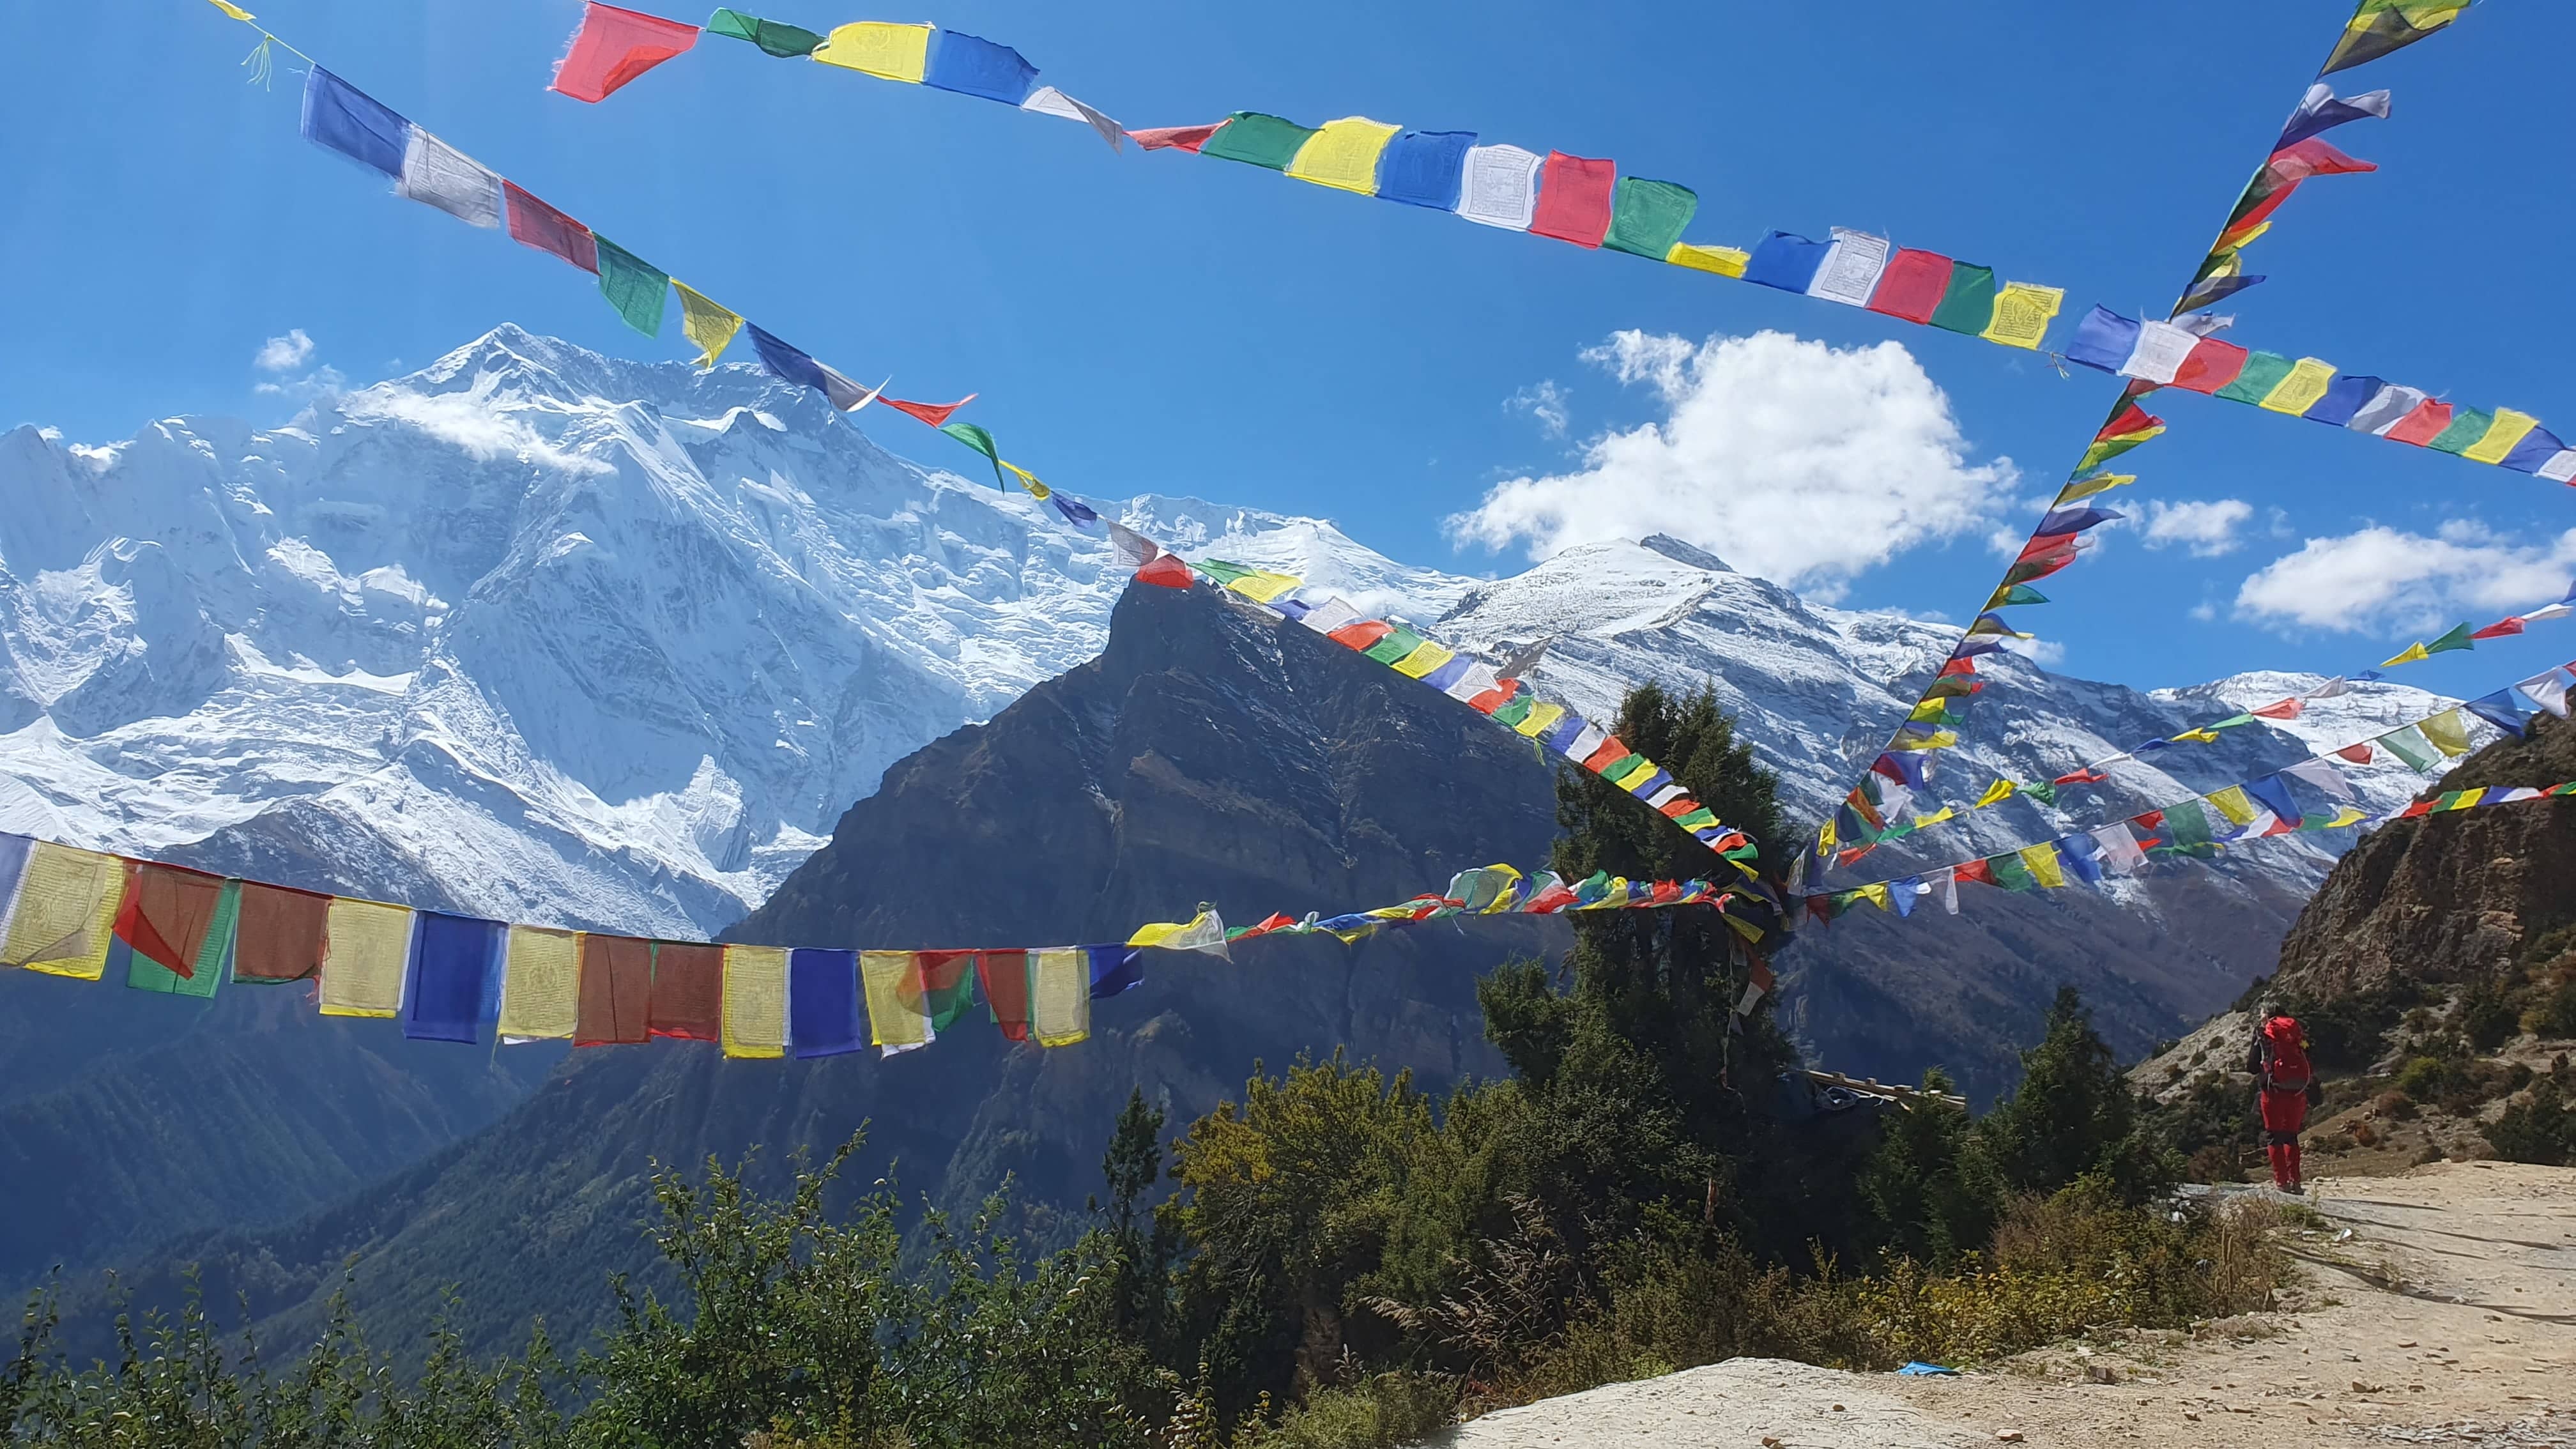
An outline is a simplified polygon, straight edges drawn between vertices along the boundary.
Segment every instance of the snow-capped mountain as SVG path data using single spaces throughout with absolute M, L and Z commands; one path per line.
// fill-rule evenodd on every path
M 0 828 L 135 854 L 159 854 L 514 919 L 684 936 L 713 932 L 755 907 L 894 761 L 1099 652 L 1123 578 L 1103 538 L 1067 527 L 1046 504 L 893 457 L 810 394 L 748 368 L 626 363 L 504 326 L 417 373 L 318 402 L 290 426 L 264 431 L 213 419 L 165 419 L 125 443 L 86 447 L 22 426 L 0 446 Z M 1128 524 L 1186 552 L 1300 574 L 1353 600 L 1486 650 L 1561 635 L 1535 680 L 1605 719 L 1628 681 L 1714 682 L 1802 814 L 1815 817 L 1837 797 L 1950 642 L 1949 630 L 1903 618 L 1820 609 L 1670 539 L 1580 548 L 1491 584 L 1386 560 L 1321 521 L 1147 496 L 1113 506 Z M 2292 686 L 2248 677 L 2165 697 L 2044 675 L 2007 662 L 1952 770 L 2057 771 L 2209 718 L 2211 699 L 2276 698 Z M 2331 704 L 2413 719 L 2431 697 L 2385 687 Z M 2005 844 L 2030 822 L 1999 809 L 1956 838 Z M 2233 764 L 2262 742 L 2242 731 L 2209 759 Z M 2305 882 L 2324 864 L 2305 842 L 2271 847 L 2306 859 Z

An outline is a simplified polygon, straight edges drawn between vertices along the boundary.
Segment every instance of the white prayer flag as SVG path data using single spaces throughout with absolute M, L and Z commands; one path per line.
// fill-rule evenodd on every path
M 2343 697 L 2353 692 L 2354 687 L 2348 679 L 2338 676 L 2308 692 L 2303 698 L 2312 701 Z
M 400 196 L 436 207 L 472 225 L 487 228 L 499 227 L 502 217 L 501 178 L 430 133 L 416 126 L 411 130 L 396 190 Z
M 2536 476 L 2552 481 L 2563 483 L 2576 482 L 2576 449 L 2563 449 L 2554 455 L 2537 470 Z
M 1113 521 L 1104 519 L 1112 542 L 1114 555 L 1122 569 L 1140 569 L 1162 554 L 1159 545 Z M 1325 633 L 1340 624 L 1325 626 L 1315 624 L 1310 614 L 1307 625 Z M 1336 598 L 1316 613 L 1326 613 L 1335 606 L 1349 607 Z M 1357 618 L 1355 610 L 1350 617 Z
M 1831 231 L 1832 241 L 1807 290 L 1809 296 L 1863 308 L 1871 300 L 1890 255 L 1889 239 L 1835 226 Z
M 1943 869 L 1928 883 L 1938 887 L 1945 913 L 1954 916 L 1958 914 L 1958 896 L 1955 869 Z
M 2091 831 L 2092 838 L 2103 848 L 2103 858 L 2107 869 L 2116 874 L 2132 874 L 2144 867 L 2145 857 L 2126 822 L 2120 822 Z
M 1125 133 L 1120 124 L 1097 110 L 1050 85 L 1038 87 L 1019 107 L 1023 110 L 1082 122 L 1090 125 L 1115 151 L 1121 148 Z
M 2347 429 L 2383 436 L 2429 399 L 2427 394 L 2414 388 L 2391 384 L 2385 385 L 2367 401 L 2346 424 Z
M 2285 767 L 2280 773 L 2285 776 L 2305 782 L 2340 800 L 2350 801 L 2356 798 L 2351 786 L 2339 768 L 2326 759 L 2313 758 Z
M 2562 719 L 2569 716 L 2567 683 L 2560 670 L 2553 669 L 2517 684 L 2515 688 L 2541 707 Z
M 1499 688 L 1500 682 L 1491 667 L 1480 662 L 1472 665 L 1443 692 L 1462 702 L 1470 702 L 1479 695 Z
M 1749 1016 L 1755 1008 L 1763 992 L 1758 984 L 1748 982 L 1734 1009 L 1734 1014 L 1738 1016 Z
M 1607 734 L 1596 724 L 1588 722 L 1564 751 L 1566 757 L 1579 763 L 1601 747 L 1607 741 Z
M 2192 332 L 2166 322 L 2150 320 L 2142 323 L 2132 354 L 2119 370 L 2121 375 L 2146 380 L 2162 385 L 2171 383 L 2199 340 Z
M 1471 146 L 1466 153 L 1461 197 L 1456 215 L 1476 223 L 1505 229 L 1526 231 L 1532 223 L 1538 192 L 1538 176 L 1544 158 L 1521 148 L 1509 145 Z

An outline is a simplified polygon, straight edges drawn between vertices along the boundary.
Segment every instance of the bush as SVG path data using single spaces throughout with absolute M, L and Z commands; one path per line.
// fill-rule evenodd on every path
M 2528 1096 L 2509 1105 L 2496 1121 L 2485 1126 L 2483 1134 L 2500 1159 L 2559 1167 L 2576 1158 L 2576 1112 L 2568 1109 L 2562 1089 L 2553 1078 L 2537 1079 Z
M 2431 1056 L 2418 1056 L 2408 1061 L 2395 1078 L 2397 1091 L 2416 1101 L 2437 1100 L 2453 1094 L 2469 1084 L 2470 1078 L 2465 1065 L 2459 1062 Z
M 2560 984 L 2549 990 L 2522 1016 L 2522 1028 L 2543 1039 L 2563 1039 L 2576 1037 L 2576 979 Z
M 2415 1101 L 2403 1090 L 2384 1092 L 2375 1099 L 2374 1107 L 2381 1116 L 2398 1121 L 2411 1120 L 2418 1115 Z
M 2370 991 L 2347 994 L 2326 1003 L 2295 993 L 2278 998 L 2268 1009 L 2270 1014 L 2287 1014 L 2299 1020 L 2308 1037 L 2310 1058 L 2321 1069 L 2355 1072 L 2367 1070 L 2383 1051 L 2386 1035 L 2420 999 L 2420 991 L 2410 982 L 2394 982 Z
M 2467 993 L 2461 1003 L 2458 1016 L 2460 1029 L 2471 1047 L 2480 1053 L 2492 1053 L 2512 1038 L 2519 1028 L 2518 1014 L 2505 994 L 2491 985 L 2480 985 Z
M 1286 1413 L 1275 1426 L 1248 1428 L 1230 1449 L 1387 1449 L 1428 1438 L 1456 1420 L 1461 1389 L 1456 1378 L 1399 1370 L 1374 1375 L 1355 1385 L 1317 1390 Z

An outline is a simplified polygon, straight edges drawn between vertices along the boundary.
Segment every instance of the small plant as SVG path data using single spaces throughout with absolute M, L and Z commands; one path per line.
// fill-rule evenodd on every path
M 2411 1120 L 2419 1114 L 2415 1100 L 2405 1090 L 2392 1090 L 2380 1094 L 2373 1102 L 2374 1109 L 2380 1116 L 2397 1121 Z

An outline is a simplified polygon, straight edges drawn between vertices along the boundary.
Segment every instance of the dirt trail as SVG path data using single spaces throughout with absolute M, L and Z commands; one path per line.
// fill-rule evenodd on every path
M 2308 1266 L 2307 1281 L 2279 1311 L 2204 1326 L 2197 1335 L 2147 1333 L 2052 1346 L 1950 1380 L 1851 1375 L 1764 1360 L 1742 1360 L 1486 1416 L 1435 1442 L 1447 1449 L 1697 1449 L 1778 1443 L 1779 1449 L 1948 1449 L 2000 1441 L 2070 1449 L 2283 1449 L 2311 1445 L 2576 1446 L 2576 1169 L 2446 1161 L 2391 1177 L 2317 1179 L 2312 1202 L 2329 1226 L 2286 1243 Z

